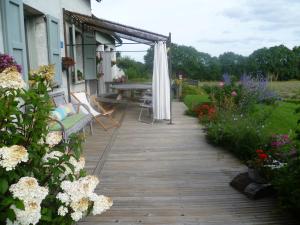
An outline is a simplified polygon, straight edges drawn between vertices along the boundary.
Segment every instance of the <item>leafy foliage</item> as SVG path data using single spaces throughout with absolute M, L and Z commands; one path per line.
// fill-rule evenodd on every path
M 144 64 L 140 62 L 138 62 L 128 57 L 119 57 L 117 60 L 117 64 L 119 68 L 123 69 L 125 73 L 129 80 L 144 79 L 146 79 L 145 80 L 150 78 L 149 73 L 148 73 Z
M 74 224 L 74 216 L 72 216 L 75 209 L 63 204 L 57 197 L 58 192 L 62 191 L 62 183 L 74 181 L 86 176 L 82 163 L 79 165 L 80 162 L 84 162 L 81 157 L 82 151 L 81 145 L 83 138 L 79 135 L 73 135 L 68 143 L 61 142 L 61 132 L 50 132 L 50 112 L 53 108 L 48 93 L 54 73 L 52 66 L 41 66 L 38 71 L 33 71 L 29 76 L 29 88 L 25 89 L 18 85 L 19 79 L 13 80 L 9 80 L 1 79 L 0 85 L 0 200 L 0 224 L 5 224 L 7 220 L 14 221 L 19 224 L 49 224 Z M 36 200 L 39 192 L 28 194 L 25 193 L 29 190 L 35 186 L 44 191 L 39 200 Z M 21 180 L 26 180 L 25 187 L 21 187 L 21 193 L 14 192 L 12 187 L 20 184 Z M 58 212 L 61 206 L 69 210 L 63 215 Z M 93 209 L 93 205 L 96 201 L 90 201 L 88 207 L 89 211 Z M 13 69 L 6 72 L 21 76 L 21 75 Z M 52 133 L 56 134 L 57 138 L 54 145 L 54 136 L 48 136 Z M 33 219 L 37 222 L 23 222 L 28 219 Z M 2 72 L 0 76 L 2 78 L 9 74 Z M 52 154 L 52 157 L 46 158 L 45 157 Z M 16 197 L 16 194 L 25 198 Z M 50 141 L 48 137 L 52 137 Z M 37 185 L 33 184 L 37 181 Z M 7 85 L 9 81 L 10 86 Z
M 300 207 L 300 160 L 299 158 L 295 160 L 292 160 L 288 163 L 286 167 L 284 167 L 277 172 L 274 176 L 272 183 L 274 184 L 274 186 L 278 193 L 278 198 L 280 207 L 288 212 L 292 213 L 297 216 L 299 217 Z
M 247 57 L 236 54 L 232 52 L 226 52 L 217 57 L 213 57 L 206 53 L 197 51 L 194 47 L 172 44 L 171 48 L 172 60 L 172 68 L 174 74 L 183 74 L 186 78 L 195 79 L 203 81 L 208 80 L 220 80 L 222 74 L 226 73 L 238 80 L 245 73 L 252 75 L 260 74 L 264 77 L 274 80 L 281 80 L 300 79 L 300 47 L 296 47 L 291 50 L 283 45 L 276 46 L 269 48 L 262 48 L 255 51 Z M 144 58 L 147 69 L 151 72 L 153 65 L 153 47 L 148 50 L 148 51 Z

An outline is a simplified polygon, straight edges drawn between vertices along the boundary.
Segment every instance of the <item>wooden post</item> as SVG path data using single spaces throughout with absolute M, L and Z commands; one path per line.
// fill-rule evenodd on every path
M 170 84 L 170 119 L 169 124 L 173 124 L 172 113 L 172 100 L 173 96 L 172 91 L 172 63 L 171 58 L 172 60 L 171 53 L 171 33 L 170 31 L 167 44 L 169 49 L 168 50 L 168 64 Z

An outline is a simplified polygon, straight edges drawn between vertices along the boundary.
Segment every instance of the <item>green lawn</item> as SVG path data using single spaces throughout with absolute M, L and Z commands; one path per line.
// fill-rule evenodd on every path
M 300 105 L 298 104 L 283 102 L 279 102 L 277 106 L 273 109 L 275 110 L 270 110 L 271 114 L 269 118 L 268 117 L 266 125 L 266 129 L 265 131 L 269 134 L 293 134 L 297 125 L 297 122 L 299 118 L 299 115 L 295 114 L 296 107 L 300 107 Z M 265 106 L 268 107 L 272 107 L 270 106 Z
M 185 105 L 187 106 L 189 110 L 191 110 L 196 106 L 202 103 L 210 102 L 209 96 L 205 94 L 201 95 L 187 95 L 185 96 L 183 102 L 184 100 Z
M 289 99 L 296 99 L 300 100 L 300 81 L 278 81 L 276 82 L 269 82 L 269 87 L 278 93 L 282 98 Z
M 298 104 L 285 102 L 281 101 L 275 106 L 259 106 L 259 110 L 266 110 L 270 113 L 270 117 L 267 119 L 266 124 L 265 132 L 270 135 L 273 134 L 293 134 L 296 127 L 298 119 L 299 119 L 299 115 L 295 114 L 296 107 L 300 107 L 300 105 Z M 202 103 L 210 102 L 208 95 L 187 95 L 184 99 L 185 105 L 191 110 L 196 106 Z

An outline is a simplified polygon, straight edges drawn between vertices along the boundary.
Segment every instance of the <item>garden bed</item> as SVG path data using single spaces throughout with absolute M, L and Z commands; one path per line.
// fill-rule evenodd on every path
M 250 167 L 260 171 L 265 177 L 275 188 L 281 208 L 288 210 L 299 216 L 300 208 L 300 169 L 298 149 L 299 149 L 299 137 L 297 133 L 298 126 L 297 122 L 300 116 L 296 113 L 296 109 L 300 107 L 299 101 L 284 100 L 280 95 L 282 91 L 278 93 L 274 91 L 274 82 L 271 90 L 266 80 L 262 78 L 252 78 L 248 76 L 242 77 L 241 81 L 237 83 L 232 83 L 229 76 L 224 76 L 224 82 L 212 85 L 205 85 L 201 89 L 206 91 L 199 94 L 185 95 L 184 102 L 188 108 L 188 115 L 198 116 L 199 120 L 205 127 L 206 134 L 209 141 L 213 144 L 219 145 L 229 150 L 236 156 L 242 160 Z M 291 88 L 293 96 L 296 96 L 295 89 Z M 285 91 L 283 97 L 290 96 Z M 277 89 L 280 85 L 276 83 Z

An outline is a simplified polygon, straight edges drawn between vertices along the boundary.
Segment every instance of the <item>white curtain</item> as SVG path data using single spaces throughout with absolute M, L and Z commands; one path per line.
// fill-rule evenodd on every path
M 152 85 L 153 105 L 153 113 L 154 119 L 161 120 L 170 120 L 170 84 L 168 68 L 168 59 L 167 54 L 166 43 L 162 42 L 155 43 L 154 50 L 153 75 Z
M 97 73 L 100 74 L 104 74 L 103 56 L 104 46 L 105 45 L 99 45 L 97 48 L 97 56 L 98 58 L 102 58 L 102 59 L 98 65 L 97 66 Z M 102 76 L 98 79 L 99 85 L 98 93 L 101 94 L 105 94 L 106 90 L 105 89 L 105 84 L 104 75 L 100 75 Z

